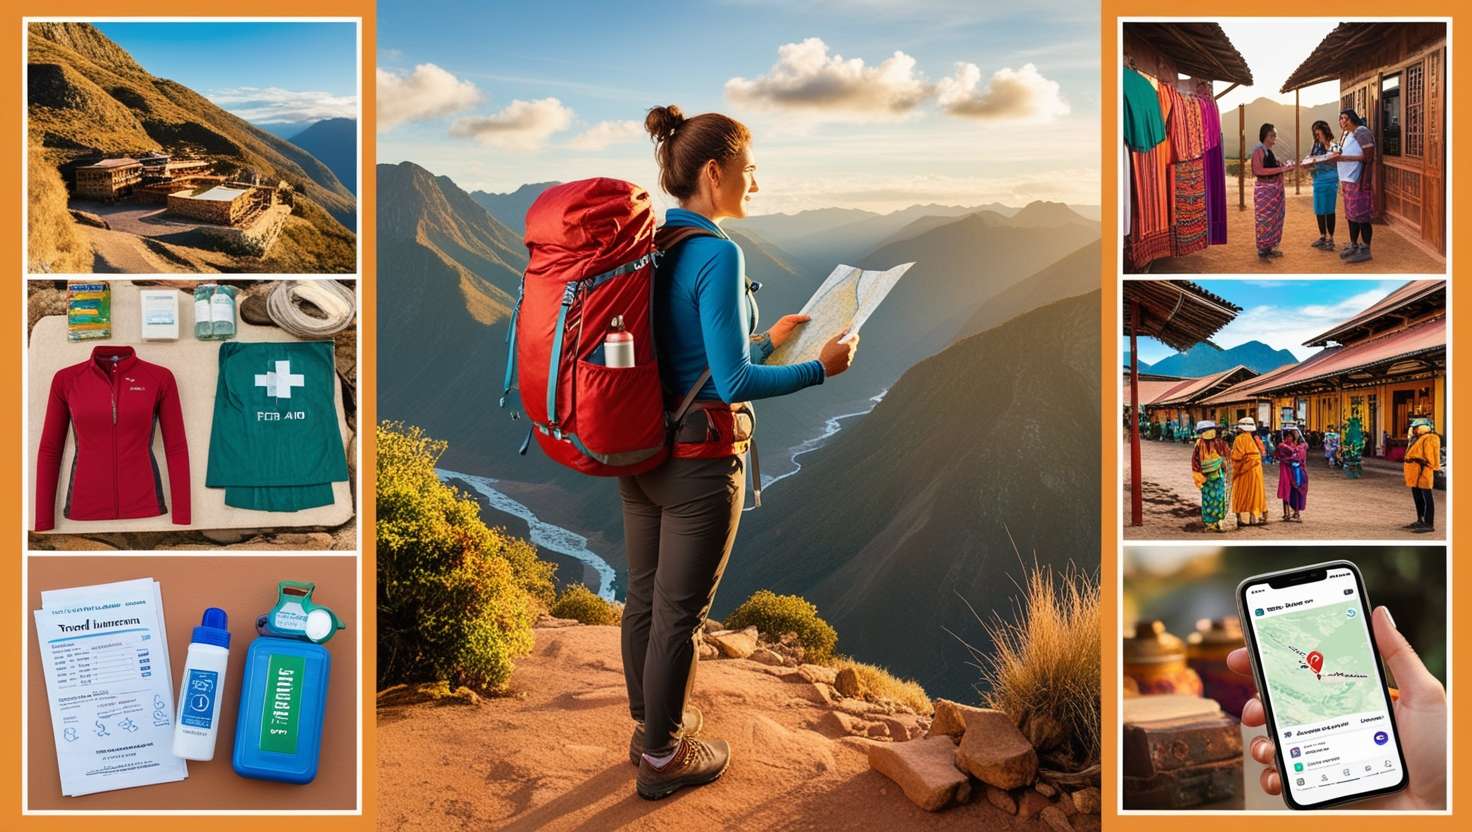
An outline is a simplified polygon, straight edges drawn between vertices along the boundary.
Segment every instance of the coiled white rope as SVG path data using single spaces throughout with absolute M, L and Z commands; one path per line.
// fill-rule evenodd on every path
M 354 290 L 335 280 L 307 280 L 303 281 L 280 281 L 266 297 L 267 313 L 273 322 L 292 335 L 304 339 L 322 339 L 338 333 L 351 325 L 355 317 L 356 301 Z M 321 315 L 308 313 L 306 306 L 314 308 Z

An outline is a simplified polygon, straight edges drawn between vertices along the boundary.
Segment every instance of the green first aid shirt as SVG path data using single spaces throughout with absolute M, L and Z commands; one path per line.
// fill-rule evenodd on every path
M 206 482 L 207 487 L 226 488 L 225 501 L 229 506 L 270 511 L 292 511 L 333 503 L 332 483 L 349 479 L 334 399 L 335 371 L 332 342 L 224 342 L 220 346 L 218 376 Z

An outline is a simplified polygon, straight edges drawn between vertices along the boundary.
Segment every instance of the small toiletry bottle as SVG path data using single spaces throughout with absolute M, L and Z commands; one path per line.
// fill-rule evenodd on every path
M 236 287 L 224 285 L 219 285 L 215 289 L 210 301 L 210 316 L 213 338 L 217 340 L 227 340 L 236 336 L 236 307 L 235 298 L 238 292 Z
M 631 368 L 635 366 L 635 347 L 632 334 L 625 328 L 623 316 L 619 315 L 612 318 L 610 324 L 610 330 L 605 337 L 604 348 L 605 366 L 612 368 Z
M 230 636 L 226 611 L 212 607 L 204 610 L 201 625 L 194 629 L 183 672 L 172 746 L 173 754 L 187 760 L 208 761 L 212 759 L 217 738 L 222 689 L 225 683 Z
M 194 334 L 198 340 L 213 340 L 213 332 L 211 318 L 211 298 L 217 286 L 211 283 L 205 283 L 197 286 L 194 291 L 195 306 L 194 310 Z

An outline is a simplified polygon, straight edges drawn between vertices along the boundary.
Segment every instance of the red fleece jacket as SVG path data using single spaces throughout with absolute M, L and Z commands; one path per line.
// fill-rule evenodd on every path
M 191 521 L 190 483 L 187 441 L 175 379 L 169 369 L 138 359 L 130 346 L 97 346 L 88 361 L 61 369 L 53 377 L 37 459 L 35 525 L 37 531 L 53 530 L 60 467 L 69 424 L 75 433 L 76 445 L 63 512 L 73 520 L 104 520 L 150 517 L 167 513 L 161 479 L 152 449 L 155 425 L 161 426 L 173 504 L 172 523 L 187 526 Z

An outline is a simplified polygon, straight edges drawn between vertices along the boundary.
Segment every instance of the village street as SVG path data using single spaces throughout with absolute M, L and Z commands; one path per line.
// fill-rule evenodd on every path
M 1398 469 L 1367 461 L 1361 479 L 1347 479 L 1341 470 L 1328 468 L 1317 448 L 1310 452 L 1308 502 L 1300 522 L 1282 522 L 1282 505 L 1276 496 L 1278 465 L 1270 463 L 1264 469 L 1269 524 L 1260 527 L 1236 528 L 1234 515 L 1228 514 L 1225 534 L 1206 533 L 1200 519 L 1199 494 L 1190 475 L 1191 444 L 1141 440 L 1143 526 L 1129 526 L 1129 446 L 1127 440 L 1120 449 L 1124 465 L 1123 502 L 1124 536 L 1128 539 L 1195 539 L 1216 541 L 1338 539 L 1413 539 L 1426 542 L 1445 539 L 1444 520 L 1447 507 L 1446 491 L 1436 491 L 1438 531 L 1432 534 L 1415 534 L 1402 527 L 1416 519 L 1410 491 L 1405 488 Z

